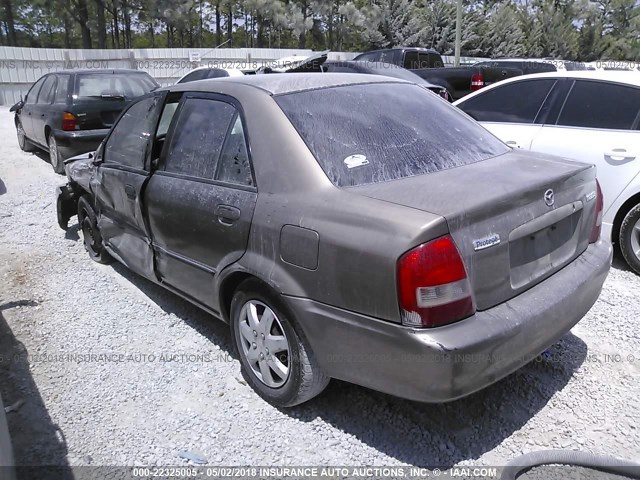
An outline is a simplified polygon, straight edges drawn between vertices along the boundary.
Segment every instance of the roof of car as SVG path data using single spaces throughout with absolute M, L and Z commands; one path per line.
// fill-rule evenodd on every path
M 316 73 L 281 73 L 277 74 L 263 74 L 200 80 L 181 84 L 177 84 L 166 88 L 172 91 L 219 91 L 221 86 L 227 83 L 243 84 L 261 89 L 272 95 L 291 93 L 308 90 L 350 85 L 378 83 L 411 83 L 404 80 L 381 76 L 353 73 L 326 73 L 320 75 Z
M 127 73 L 138 74 L 136 73 L 145 74 L 148 73 L 140 70 L 130 69 L 67 69 L 65 70 L 60 70 L 49 73 L 62 74 L 106 74 Z
M 507 84 L 527 80 L 550 78 L 587 79 L 598 80 L 615 83 L 620 83 L 635 86 L 640 86 L 640 72 L 626 71 L 559 71 L 555 72 L 549 72 L 518 76 L 500 81 L 468 95 L 454 102 L 454 105 L 459 105 L 470 99 L 480 95 L 484 92 L 489 91 Z

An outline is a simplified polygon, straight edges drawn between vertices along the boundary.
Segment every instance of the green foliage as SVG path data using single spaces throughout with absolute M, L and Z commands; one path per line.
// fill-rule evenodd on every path
M 0 44 L 37 47 L 98 48 L 101 42 L 108 48 L 199 47 L 212 48 L 224 41 L 224 47 L 310 48 L 318 50 L 362 50 L 399 46 L 421 46 L 435 48 L 445 55 L 454 53 L 456 0 L 38 0 L 0 0 Z M 462 39 L 462 54 L 470 56 L 503 57 L 550 57 L 585 60 L 606 59 L 640 60 L 640 0 L 464 0 Z

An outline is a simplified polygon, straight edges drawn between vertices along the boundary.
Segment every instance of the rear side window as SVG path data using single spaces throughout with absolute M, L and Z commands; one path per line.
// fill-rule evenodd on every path
M 200 70 L 196 70 L 188 74 L 177 83 L 181 83 L 179 84 L 203 79 L 208 77 L 207 76 L 208 70 L 206 69 L 202 69 Z
M 222 69 L 210 69 L 206 78 L 220 78 L 227 77 L 229 76 L 228 72 Z
M 459 108 L 478 121 L 533 124 L 543 104 L 556 81 L 555 79 L 542 79 L 537 80 L 520 81 L 506 84 L 484 92 L 459 104 Z
M 400 83 L 383 83 L 345 86 L 293 93 L 274 97 L 277 102 L 308 146 L 331 181 L 338 186 L 352 186 L 380 182 L 440 171 L 480 161 L 510 151 L 507 147 L 479 125 L 427 90 L 416 85 Z
M 113 128 L 105 146 L 105 162 L 112 162 L 139 169 L 143 169 L 146 155 L 150 141 L 156 128 L 160 107 L 160 99 L 156 96 L 151 96 L 135 103 L 127 110 Z
M 216 100 L 197 98 L 187 98 L 184 103 L 179 114 L 169 148 L 165 167 L 166 171 L 210 180 L 214 178 L 222 148 L 235 116 L 236 110 L 231 104 Z
M 627 130 L 638 127 L 638 117 L 640 113 L 640 89 L 636 88 L 602 82 L 577 80 L 571 90 L 560 115 L 557 125 L 590 128 Z
M 127 98 L 133 98 L 144 95 L 150 92 L 158 86 L 148 74 L 136 73 L 118 73 L 116 74 L 86 74 L 78 75 L 76 93 L 76 98 L 87 99 L 120 96 Z
M 253 180 L 246 144 L 243 126 L 240 116 L 236 114 L 233 126 L 226 139 L 218 166 L 218 170 L 215 178 L 218 180 L 239 185 L 252 186 Z

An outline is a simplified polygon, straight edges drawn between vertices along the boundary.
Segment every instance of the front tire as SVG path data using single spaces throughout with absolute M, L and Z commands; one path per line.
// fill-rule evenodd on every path
M 105 249 L 102 238 L 98 228 L 96 214 L 86 194 L 78 200 L 78 221 L 82 233 L 85 250 L 87 251 L 91 259 L 101 264 L 110 264 L 113 260 L 111 256 Z
M 251 386 L 263 399 L 277 407 L 291 407 L 307 401 L 321 393 L 326 387 L 330 380 L 321 370 L 309 345 L 301 329 L 293 324 L 293 318 L 289 315 L 278 297 L 260 282 L 250 279 L 241 284 L 234 295 L 231 306 L 231 327 L 233 340 L 239 357 L 244 375 Z
M 16 130 L 18 141 L 19 146 L 22 151 L 29 152 L 35 152 L 36 148 L 27 138 L 22 125 L 20 121 L 17 121 L 16 126 Z
M 58 148 L 56 140 L 52 132 L 50 133 L 48 139 L 50 162 L 52 166 L 54 171 L 59 174 L 65 174 L 64 165 L 64 159 Z

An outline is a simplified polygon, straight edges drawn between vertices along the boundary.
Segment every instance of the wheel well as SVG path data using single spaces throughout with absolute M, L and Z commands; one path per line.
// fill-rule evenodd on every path
M 637 205 L 640 204 L 640 193 L 637 193 L 625 201 L 616 214 L 613 224 L 612 231 L 612 237 L 611 239 L 612 243 L 618 243 L 618 239 L 621 226 L 624 219 L 628 212 Z
M 239 285 L 244 281 L 248 279 L 254 279 L 265 285 L 267 288 L 271 289 L 271 287 L 259 278 L 251 274 L 244 272 L 234 272 L 225 279 L 220 289 L 220 304 L 222 316 L 225 321 L 230 322 L 230 312 L 233 296 Z
M 45 138 L 48 146 L 49 140 L 49 133 L 51 132 L 51 128 L 48 124 L 45 128 L 44 132 L 45 134 Z

